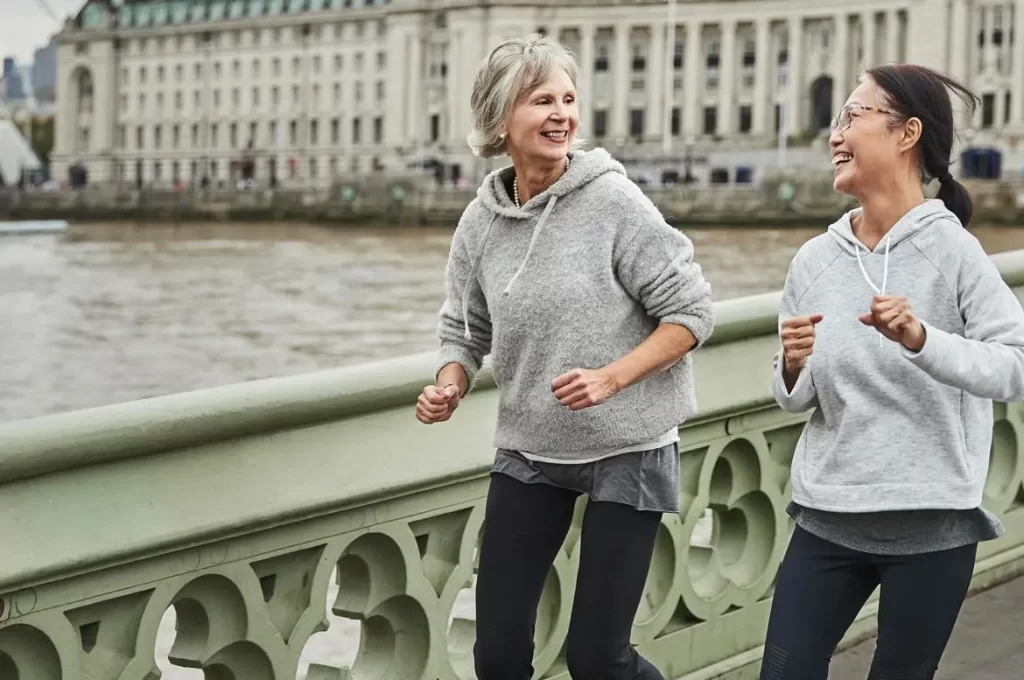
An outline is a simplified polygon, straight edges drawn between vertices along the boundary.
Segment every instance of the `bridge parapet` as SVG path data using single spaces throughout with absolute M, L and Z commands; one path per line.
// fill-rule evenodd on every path
M 488 371 L 451 423 L 427 428 L 414 420 L 412 405 L 432 369 L 432 356 L 415 356 L 352 368 L 223 387 L 6 424 L 0 434 L 0 676 L 36 680 L 154 680 L 158 677 L 230 680 L 342 680 L 346 678 L 472 678 L 472 588 L 487 483 L 497 394 Z M 771 358 L 777 347 L 777 293 L 718 303 L 716 337 L 694 358 L 701 413 L 681 429 L 682 513 L 664 518 L 634 632 L 635 643 L 670 678 L 747 677 L 760 657 L 773 583 L 792 525 L 784 511 L 789 495 L 788 468 L 804 419 L 776 409 L 770 393 Z M 985 506 L 1002 518 L 1008 534 L 980 548 L 975 584 L 979 588 L 1024 571 L 1024 405 L 998 405 Z M 580 501 L 573 529 L 555 562 L 538 611 L 536 665 L 538 678 L 567 677 L 562 657 L 579 552 Z M 994 257 L 1008 282 L 1024 298 L 1024 250 Z M 873 629 L 875 600 L 870 601 L 847 637 L 851 641 Z

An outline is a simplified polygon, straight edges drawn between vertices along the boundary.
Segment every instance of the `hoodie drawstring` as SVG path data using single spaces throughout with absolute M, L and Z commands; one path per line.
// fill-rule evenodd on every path
M 858 263 L 864 279 L 875 292 L 878 295 L 886 295 L 890 246 L 891 242 L 891 234 L 886 237 L 886 243 L 883 270 L 883 278 L 881 288 L 877 287 L 871 279 L 864 266 L 860 255 L 861 247 L 860 243 L 855 244 Z M 879 334 L 878 342 L 880 348 L 882 345 L 882 336 Z
M 514 274 L 503 291 L 503 295 L 507 295 L 510 291 L 511 287 L 526 266 L 533 251 L 543 226 L 553 209 L 557 201 L 557 196 L 552 195 L 545 208 L 534 229 L 531 240 L 529 244 L 527 252 L 519 268 Z
M 468 307 L 468 302 L 470 286 L 482 259 L 489 234 L 494 223 L 498 217 L 498 213 L 493 213 L 484 233 L 478 253 L 474 259 L 470 274 L 463 291 L 462 300 L 462 311 L 464 326 L 464 338 L 468 341 L 473 339 L 469 328 Z M 527 252 L 520 266 L 508 283 L 503 291 L 503 295 L 507 295 L 510 291 L 512 285 L 525 268 L 535 247 L 542 229 L 557 201 L 558 196 L 552 195 L 534 228 Z

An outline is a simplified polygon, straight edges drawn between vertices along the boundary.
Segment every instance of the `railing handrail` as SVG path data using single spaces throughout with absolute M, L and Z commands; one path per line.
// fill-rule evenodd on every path
M 0 426 L 0 485 L 48 473 L 160 453 L 167 450 L 290 429 L 391 408 L 411 408 L 423 385 L 432 379 L 436 353 L 428 352 L 361 365 L 279 378 L 270 378 L 11 422 Z M 780 292 L 723 300 L 715 304 L 716 329 L 707 346 L 775 333 Z M 1024 285 L 1024 250 L 997 254 L 992 258 L 1010 286 Z M 476 389 L 493 389 L 493 375 L 485 364 Z M 701 420 L 706 414 L 703 407 L 693 420 Z

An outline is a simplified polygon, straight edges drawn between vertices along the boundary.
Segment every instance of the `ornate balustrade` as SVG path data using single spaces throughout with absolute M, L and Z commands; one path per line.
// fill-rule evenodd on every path
M 471 678 L 473 633 L 471 589 L 487 484 L 496 393 L 488 373 L 449 424 L 425 428 L 414 419 L 412 406 L 421 386 L 431 375 L 432 357 L 417 356 L 349 369 L 243 384 L 0 425 L 0 678 L 26 680 L 140 680 L 202 678 L 209 680 L 342 680 L 348 678 Z M 760 654 L 774 578 L 792 526 L 784 511 L 789 493 L 788 466 L 804 419 L 775 409 L 770 393 L 771 358 L 776 349 L 776 293 L 719 303 L 716 337 L 695 358 L 701 414 L 681 429 L 683 512 L 664 518 L 634 634 L 635 643 L 671 678 L 751 677 Z M 985 505 L 1004 520 L 1007 535 L 981 547 L 974 583 L 978 589 L 1024 571 L 1024 407 L 999 405 Z M 567 677 L 562 657 L 579 551 L 577 526 L 556 559 L 540 607 L 537 630 L 537 677 Z M 995 257 L 1006 279 L 1024 296 L 1023 251 Z M 872 631 L 874 602 L 868 603 L 846 641 Z

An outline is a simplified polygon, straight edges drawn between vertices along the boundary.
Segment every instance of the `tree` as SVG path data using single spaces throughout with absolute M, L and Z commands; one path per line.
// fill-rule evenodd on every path
M 30 143 L 34 152 L 44 166 L 50 165 L 50 156 L 54 147 L 55 117 L 35 118 L 32 125 L 32 131 Z

